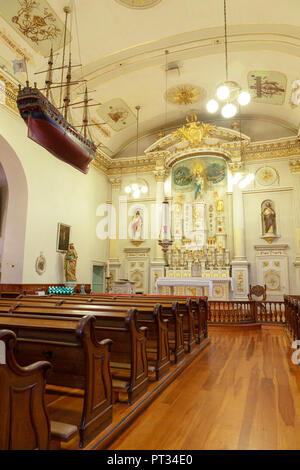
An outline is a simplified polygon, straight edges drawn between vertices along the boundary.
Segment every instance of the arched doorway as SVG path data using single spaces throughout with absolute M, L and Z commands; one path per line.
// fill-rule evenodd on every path
M 20 161 L 16 153 L 4 138 L 0 135 L 0 195 L 1 199 L 0 220 L 0 228 L 1 226 L 0 239 L 1 273 L 1 284 L 22 283 L 23 279 L 23 271 L 25 240 L 28 197 L 28 190 L 26 177 Z

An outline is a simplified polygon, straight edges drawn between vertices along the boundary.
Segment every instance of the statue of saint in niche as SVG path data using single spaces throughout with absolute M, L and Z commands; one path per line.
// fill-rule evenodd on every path
M 141 214 L 139 210 L 138 209 L 132 219 L 131 224 L 131 232 L 132 240 L 142 240 L 142 232 L 143 220 Z
M 269 235 L 267 234 L 276 235 L 276 215 L 275 210 L 274 210 L 272 201 L 264 201 L 262 204 L 262 215 L 263 235 Z
M 70 243 L 68 249 L 68 250 L 65 255 L 64 260 L 65 275 L 66 281 L 75 281 L 77 280 L 76 275 L 76 268 L 78 256 L 75 248 L 73 243 Z
M 194 198 L 195 200 L 200 199 L 202 199 L 204 188 L 204 179 L 202 174 L 200 170 L 196 170 L 195 173 L 193 180 L 194 188 L 195 189 Z

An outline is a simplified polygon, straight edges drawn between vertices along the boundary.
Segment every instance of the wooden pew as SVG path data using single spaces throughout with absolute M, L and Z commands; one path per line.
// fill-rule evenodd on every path
M 157 381 L 162 377 L 167 374 L 170 368 L 170 356 L 168 340 L 168 319 L 164 319 L 162 315 L 162 309 L 159 304 L 153 305 L 145 305 L 139 304 L 137 315 L 138 325 L 148 327 L 146 348 L 149 367 L 149 372 L 154 372 Z M 20 301 L 20 305 L 36 305 L 40 306 L 47 305 L 67 309 L 86 310 L 93 313 L 100 311 L 110 313 L 119 311 L 123 311 L 132 305 L 132 302 L 123 304 L 123 306 L 118 303 L 114 302 L 107 305 L 100 302 L 94 305 L 77 301 L 73 302 L 67 298 L 59 297 L 55 299 L 51 297 L 34 298 L 24 296 Z
M 113 401 L 127 401 L 130 405 L 146 392 L 149 383 L 147 353 L 146 355 L 147 327 L 138 325 L 137 318 L 137 310 L 124 308 L 104 309 L 100 310 L 87 308 L 85 304 L 82 308 L 72 305 L 59 307 L 47 304 L 45 305 L 38 298 L 28 303 L 1 299 L 0 306 L 0 313 L 3 305 L 10 306 L 9 311 L 12 313 L 46 316 L 52 315 L 57 316 L 71 316 L 79 318 L 92 313 L 95 318 L 95 330 L 96 338 L 100 341 L 108 337 L 112 339 L 110 369 L 112 377 L 113 397 Z
M 106 300 L 127 300 L 132 299 L 138 302 L 158 302 L 162 304 L 175 301 L 181 304 L 185 304 L 187 300 L 191 299 L 191 304 L 194 317 L 194 327 L 196 335 L 196 342 L 200 343 L 203 339 L 207 337 L 208 304 L 208 298 L 205 296 L 201 297 L 187 296 L 172 296 L 148 295 L 127 295 L 105 294 L 84 295 L 80 294 L 73 294 L 69 300 L 74 299 L 79 300 L 79 298 L 84 299 L 88 302 L 97 302 L 97 299 Z M 187 329 L 185 326 L 185 332 Z
M 192 307 L 192 303 L 191 299 L 181 299 L 181 302 L 178 302 L 177 309 L 182 316 L 183 322 L 182 326 L 183 330 L 183 343 L 185 344 L 187 352 L 191 352 L 194 348 L 197 340 L 195 328 L 195 314 Z M 126 306 L 132 305 L 140 309 L 141 306 L 153 306 L 156 302 L 150 297 L 139 298 L 139 296 L 134 296 L 130 298 L 123 297 L 121 296 L 117 298 L 98 298 L 98 296 L 91 296 L 89 300 L 88 304 L 93 305 L 114 305 L 116 304 Z M 162 307 L 163 315 L 170 320 L 170 311 L 172 311 L 172 301 L 162 299 L 161 303 Z M 84 298 L 80 296 L 72 296 L 68 299 L 64 299 L 60 297 L 56 297 L 56 299 L 63 303 L 70 303 L 79 304 Z M 170 342 L 169 341 L 171 348 L 175 348 L 174 343 L 176 334 L 174 328 L 172 328 Z M 181 336 L 177 335 L 177 341 L 181 341 Z M 178 357 L 177 352 L 176 355 Z
M 0 377 L 0 450 L 45 450 L 49 449 L 50 439 L 50 426 L 44 400 L 44 394 L 47 374 L 51 367 L 50 363 L 45 361 L 41 361 L 33 363 L 24 367 L 20 366 L 15 357 L 14 350 L 16 343 L 16 336 L 11 330 L 0 330 L 0 340 L 4 348 L 1 348 Z
M 46 359 L 51 362 L 52 367 L 48 374 L 47 383 L 51 385 L 83 389 L 83 404 L 79 430 L 80 446 L 83 447 L 112 421 L 112 393 L 111 378 L 109 368 L 109 358 L 111 343 L 111 339 L 106 339 L 99 343 L 95 336 L 95 318 L 90 315 L 78 319 L 71 316 L 54 316 L 22 314 L 3 313 L 4 310 L 9 311 L 8 306 L 1 305 L 0 322 L 0 328 L 12 330 L 16 335 L 18 339 L 15 350 L 16 358 L 20 365 L 24 366 L 40 358 Z
M 86 296 L 60 296 L 52 295 L 50 296 L 43 296 L 38 298 L 35 296 L 25 296 L 20 298 L 20 302 L 32 304 L 32 301 L 39 302 L 50 305 L 55 305 L 64 308 L 68 306 L 80 310 L 85 310 L 90 309 L 90 311 L 95 312 L 96 305 L 105 311 L 105 306 L 109 307 L 116 306 L 126 308 L 137 305 L 138 317 L 145 309 L 154 308 L 154 302 L 135 302 L 134 299 L 128 299 L 123 301 L 117 302 L 113 300 L 110 302 L 94 301 L 94 297 Z M 183 317 L 183 313 L 180 312 L 178 303 L 174 302 L 166 302 L 162 307 L 162 317 L 168 320 L 168 345 L 174 356 L 175 363 L 177 363 L 184 359 Z M 163 351 L 166 351 L 166 346 L 162 350 L 160 362 L 161 366 L 166 363 L 166 359 L 162 360 L 168 355 Z M 165 333 L 160 336 L 165 339 Z M 159 368 L 159 365 L 156 369 L 156 372 Z

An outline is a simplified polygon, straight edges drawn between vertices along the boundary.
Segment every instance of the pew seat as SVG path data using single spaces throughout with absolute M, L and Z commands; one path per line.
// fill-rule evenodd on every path
M 62 442 L 66 443 L 75 437 L 78 432 L 78 427 L 74 425 L 62 422 L 55 421 L 51 420 L 50 423 L 50 432 L 51 436 L 50 447 L 51 450 L 60 450 Z
M 148 363 L 146 355 L 146 338 L 147 328 L 143 326 L 139 326 L 137 320 L 137 310 L 124 308 L 124 307 L 108 309 L 91 309 L 86 306 L 65 305 L 55 306 L 44 303 L 38 299 L 33 299 L 29 302 L 17 302 L 5 300 L 0 302 L 0 311 L 9 312 L 14 315 L 29 315 L 44 318 L 53 316 L 63 318 L 67 318 L 71 317 L 79 319 L 89 314 L 93 315 L 95 319 L 95 336 L 98 341 L 102 341 L 108 338 L 112 340 L 110 355 L 110 363 L 119 362 L 125 364 L 129 364 L 128 373 L 120 379 L 120 375 L 113 365 L 109 365 L 111 378 L 121 380 L 128 382 L 126 386 L 122 387 L 122 391 L 127 390 L 127 401 L 130 405 L 146 392 L 149 383 L 148 370 Z M 114 392 L 114 397 L 119 396 L 119 386 Z
M 12 330 L 17 338 L 15 353 L 18 363 L 23 367 L 35 360 L 44 359 L 50 362 L 52 367 L 47 376 L 47 383 L 59 387 L 77 388 L 83 390 L 83 396 L 79 429 L 79 437 L 80 447 L 84 447 L 88 443 L 107 426 L 112 422 L 112 397 L 111 378 L 109 370 L 109 361 L 111 342 L 107 337 L 100 342 L 96 340 L 95 331 L 95 318 L 90 315 L 86 315 L 81 318 L 38 315 L 3 313 L 3 305 L 0 317 L 0 328 Z

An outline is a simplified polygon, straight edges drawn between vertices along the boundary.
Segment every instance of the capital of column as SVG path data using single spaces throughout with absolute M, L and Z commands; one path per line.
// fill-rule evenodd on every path
M 300 176 L 300 155 L 295 155 L 289 159 L 289 162 L 290 172 Z
M 238 173 L 242 173 L 245 171 L 245 167 L 244 162 L 240 161 L 232 161 L 228 163 L 229 168 L 232 174 Z
M 119 176 L 112 176 L 114 177 L 109 177 L 109 182 L 111 183 L 113 191 L 114 190 L 120 190 L 121 186 L 121 177 Z
M 168 173 L 166 169 L 157 169 L 159 170 L 155 170 L 154 173 L 156 180 L 156 182 L 164 182 L 168 175 Z

